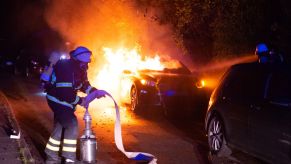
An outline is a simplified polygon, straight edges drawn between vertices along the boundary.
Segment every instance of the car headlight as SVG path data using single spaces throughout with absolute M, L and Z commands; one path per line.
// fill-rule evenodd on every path
M 201 80 L 197 82 L 195 83 L 197 84 L 195 84 L 197 88 L 203 88 L 207 85 L 206 84 L 205 80 Z
M 153 86 L 157 85 L 155 84 L 157 83 L 151 80 L 141 79 L 140 81 L 142 85 Z

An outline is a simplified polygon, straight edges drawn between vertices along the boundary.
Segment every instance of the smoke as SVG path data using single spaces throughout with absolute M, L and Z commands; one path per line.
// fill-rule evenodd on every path
M 129 0 L 69 0 L 53 0 L 47 2 L 47 5 L 45 15 L 46 20 L 50 26 L 61 34 L 64 40 L 70 43 L 68 49 L 72 49 L 79 45 L 87 46 L 88 48 L 92 50 L 94 55 L 91 63 L 91 67 L 94 66 L 94 70 L 89 69 L 89 74 L 97 74 L 98 68 L 100 68 L 104 62 L 103 53 L 102 47 L 114 48 L 125 47 L 129 49 L 139 47 L 141 54 L 147 56 L 153 56 L 158 53 L 161 56 L 167 56 L 178 57 L 182 55 L 181 51 L 177 47 L 175 42 L 172 36 L 172 32 L 169 27 L 160 25 L 154 18 L 155 10 L 146 9 L 136 6 L 135 1 Z
M 171 36 L 171 32 L 167 27 L 158 25 L 157 21 L 151 19 L 149 12 L 145 16 L 145 11 L 141 11 L 135 6 L 134 1 L 126 0 L 86 0 L 82 1 L 74 0 L 66 1 L 68 0 L 55 0 L 49 2 L 46 11 L 46 19 L 50 26 L 59 32 L 60 32 L 64 39 L 76 45 L 82 45 L 87 46 L 97 53 L 103 47 L 111 47 L 111 48 L 123 46 L 130 48 L 134 47 L 138 44 L 141 45 L 142 52 L 149 54 L 157 53 L 168 54 L 173 54 L 179 51 L 175 48 L 175 44 Z M 170 52 L 174 50 L 176 49 L 176 52 Z

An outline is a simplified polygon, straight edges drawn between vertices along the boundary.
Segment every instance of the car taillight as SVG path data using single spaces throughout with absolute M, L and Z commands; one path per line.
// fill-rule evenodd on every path
M 205 80 L 201 80 L 197 82 L 195 83 L 197 84 L 195 84 L 197 88 L 203 88 L 207 85 L 206 84 Z

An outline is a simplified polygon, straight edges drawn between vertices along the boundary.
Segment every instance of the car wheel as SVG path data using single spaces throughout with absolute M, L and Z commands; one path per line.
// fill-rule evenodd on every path
M 215 116 L 213 117 L 212 117 L 209 124 L 207 133 L 208 137 L 208 141 L 210 152 L 214 154 L 217 154 L 223 150 L 224 146 L 225 145 L 226 145 L 224 125 L 222 121 L 219 117 Z
M 130 96 L 130 101 L 131 105 L 130 103 L 131 110 L 136 112 L 139 108 L 138 95 L 137 89 L 134 85 L 131 89 Z

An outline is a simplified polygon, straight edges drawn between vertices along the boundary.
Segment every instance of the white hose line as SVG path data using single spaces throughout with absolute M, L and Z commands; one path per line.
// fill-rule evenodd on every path
M 113 101 L 115 106 L 116 114 L 115 127 L 114 131 L 115 143 L 118 149 L 123 153 L 129 158 L 134 160 L 143 161 L 149 161 L 149 164 L 156 164 L 157 162 L 157 158 L 153 155 L 148 153 L 140 152 L 129 152 L 125 151 L 123 144 L 121 129 L 120 116 L 119 108 L 116 102 L 112 96 L 107 92 L 106 91 L 106 95 L 110 97 Z

